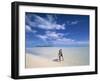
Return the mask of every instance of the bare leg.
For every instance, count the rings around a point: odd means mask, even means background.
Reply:
[[[63,55],[62,57],[62,61],[64,61]]]
[[[61,56],[59,56],[59,61],[61,61]]]

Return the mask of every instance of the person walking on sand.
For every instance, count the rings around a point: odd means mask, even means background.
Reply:
[[[64,61],[62,50],[63,49],[60,49],[58,54],[59,58],[59,61]]]

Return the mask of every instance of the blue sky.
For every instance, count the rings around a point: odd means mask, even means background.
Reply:
[[[55,47],[62,46],[66,47],[69,46],[87,46],[89,43],[89,16],[87,15],[79,15],[63,14],[58,14],[42,13],[34,13],[26,12],[25,17],[25,36],[26,40],[25,38],[26,47],[43,46],[51,46]]]

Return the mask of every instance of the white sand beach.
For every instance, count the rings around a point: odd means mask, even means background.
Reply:
[[[55,66],[60,66],[64,64],[64,61],[60,62],[56,62],[58,61],[54,62],[52,58],[52,60],[38,56],[33,55],[29,54],[26,54],[26,68],[40,67],[51,67],[57,65]]]
[[[51,48],[53,47],[47,48],[48,47],[44,48],[32,48],[30,52],[28,48],[28,51],[26,53],[26,60],[25,58],[26,62],[25,60],[26,64],[25,67],[28,68],[35,68],[39,67],[37,68],[42,67],[56,67],[61,66],[59,67],[64,66],[73,66],[84,65],[88,65],[89,63],[89,53],[88,48],[62,48],[63,50],[64,57],[64,61],[58,61],[58,57],[57,53],[59,48]]]

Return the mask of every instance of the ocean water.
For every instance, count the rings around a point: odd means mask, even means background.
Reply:
[[[77,64],[75,62],[79,63],[81,65],[89,65],[89,58],[90,60],[89,55],[89,47],[34,47],[32,48],[27,48],[26,51],[27,54],[30,54],[38,56],[43,57],[50,59],[58,58],[58,55],[59,49],[62,49],[62,52],[65,60],[71,59],[69,60],[72,62],[69,62],[73,64],[73,65]]]

